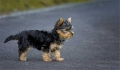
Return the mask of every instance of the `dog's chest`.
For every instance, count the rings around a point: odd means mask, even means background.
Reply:
[[[51,42],[50,47],[51,50],[56,49],[61,49],[62,48],[62,44],[58,45],[57,43],[52,43]]]

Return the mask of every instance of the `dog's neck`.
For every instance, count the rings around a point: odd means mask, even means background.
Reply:
[[[65,39],[60,38],[59,34],[56,32],[56,28],[55,28],[50,32],[54,35],[54,39],[55,38],[57,43],[62,44],[64,43]]]

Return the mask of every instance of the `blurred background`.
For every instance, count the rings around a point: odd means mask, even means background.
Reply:
[[[11,12],[15,12],[28,10],[41,8],[53,6],[62,4],[73,3],[82,2],[89,1],[91,0],[0,0],[0,15],[6,14],[10,14]]]
[[[119,6],[120,0],[0,0],[0,52],[0,70],[120,70],[120,41],[120,33],[119,29],[120,29],[119,25],[120,21],[120,10],[119,12],[120,7]],[[27,60],[26,62],[22,62],[18,60],[18,46],[16,41],[11,41],[7,43],[3,43],[6,37],[10,36],[8,35],[13,35],[20,32],[24,30],[46,30],[51,31],[54,27],[55,23],[59,20],[59,17],[61,17],[65,20],[69,18],[69,17],[73,18],[71,24],[75,27],[73,28],[74,36],[70,39],[65,41],[65,42],[62,49],[61,50],[61,55],[65,60],[61,62],[54,61],[50,62],[47,63],[43,61],[41,55],[43,54],[39,51],[31,48],[27,55]]]

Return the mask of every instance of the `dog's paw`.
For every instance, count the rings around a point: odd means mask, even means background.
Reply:
[[[59,61],[63,61],[65,59],[63,58],[57,58],[54,60]]]
[[[26,61],[28,59],[26,57],[22,57],[21,59],[20,57],[20,61]]]
[[[52,59],[43,59],[43,61],[48,62],[52,61]]]

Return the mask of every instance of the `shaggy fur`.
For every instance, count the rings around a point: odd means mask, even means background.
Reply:
[[[69,19],[65,21],[61,18],[60,18],[55,25],[53,30],[50,32],[42,30],[42,31],[37,30],[33,30],[23,31],[15,35],[10,35],[9,38],[8,36],[4,42],[5,43],[11,40],[18,40],[18,47],[19,59],[22,61],[26,61],[27,57],[26,59],[26,55],[30,48],[32,47],[42,51],[43,52],[42,56],[44,61],[51,61],[52,59],[50,57],[50,51],[53,55],[55,60],[61,61],[64,60],[64,59],[60,57],[60,49],[65,40],[71,38],[73,36],[73,32],[71,31],[72,27],[71,23],[70,25],[71,19],[72,18],[67,18]]]

